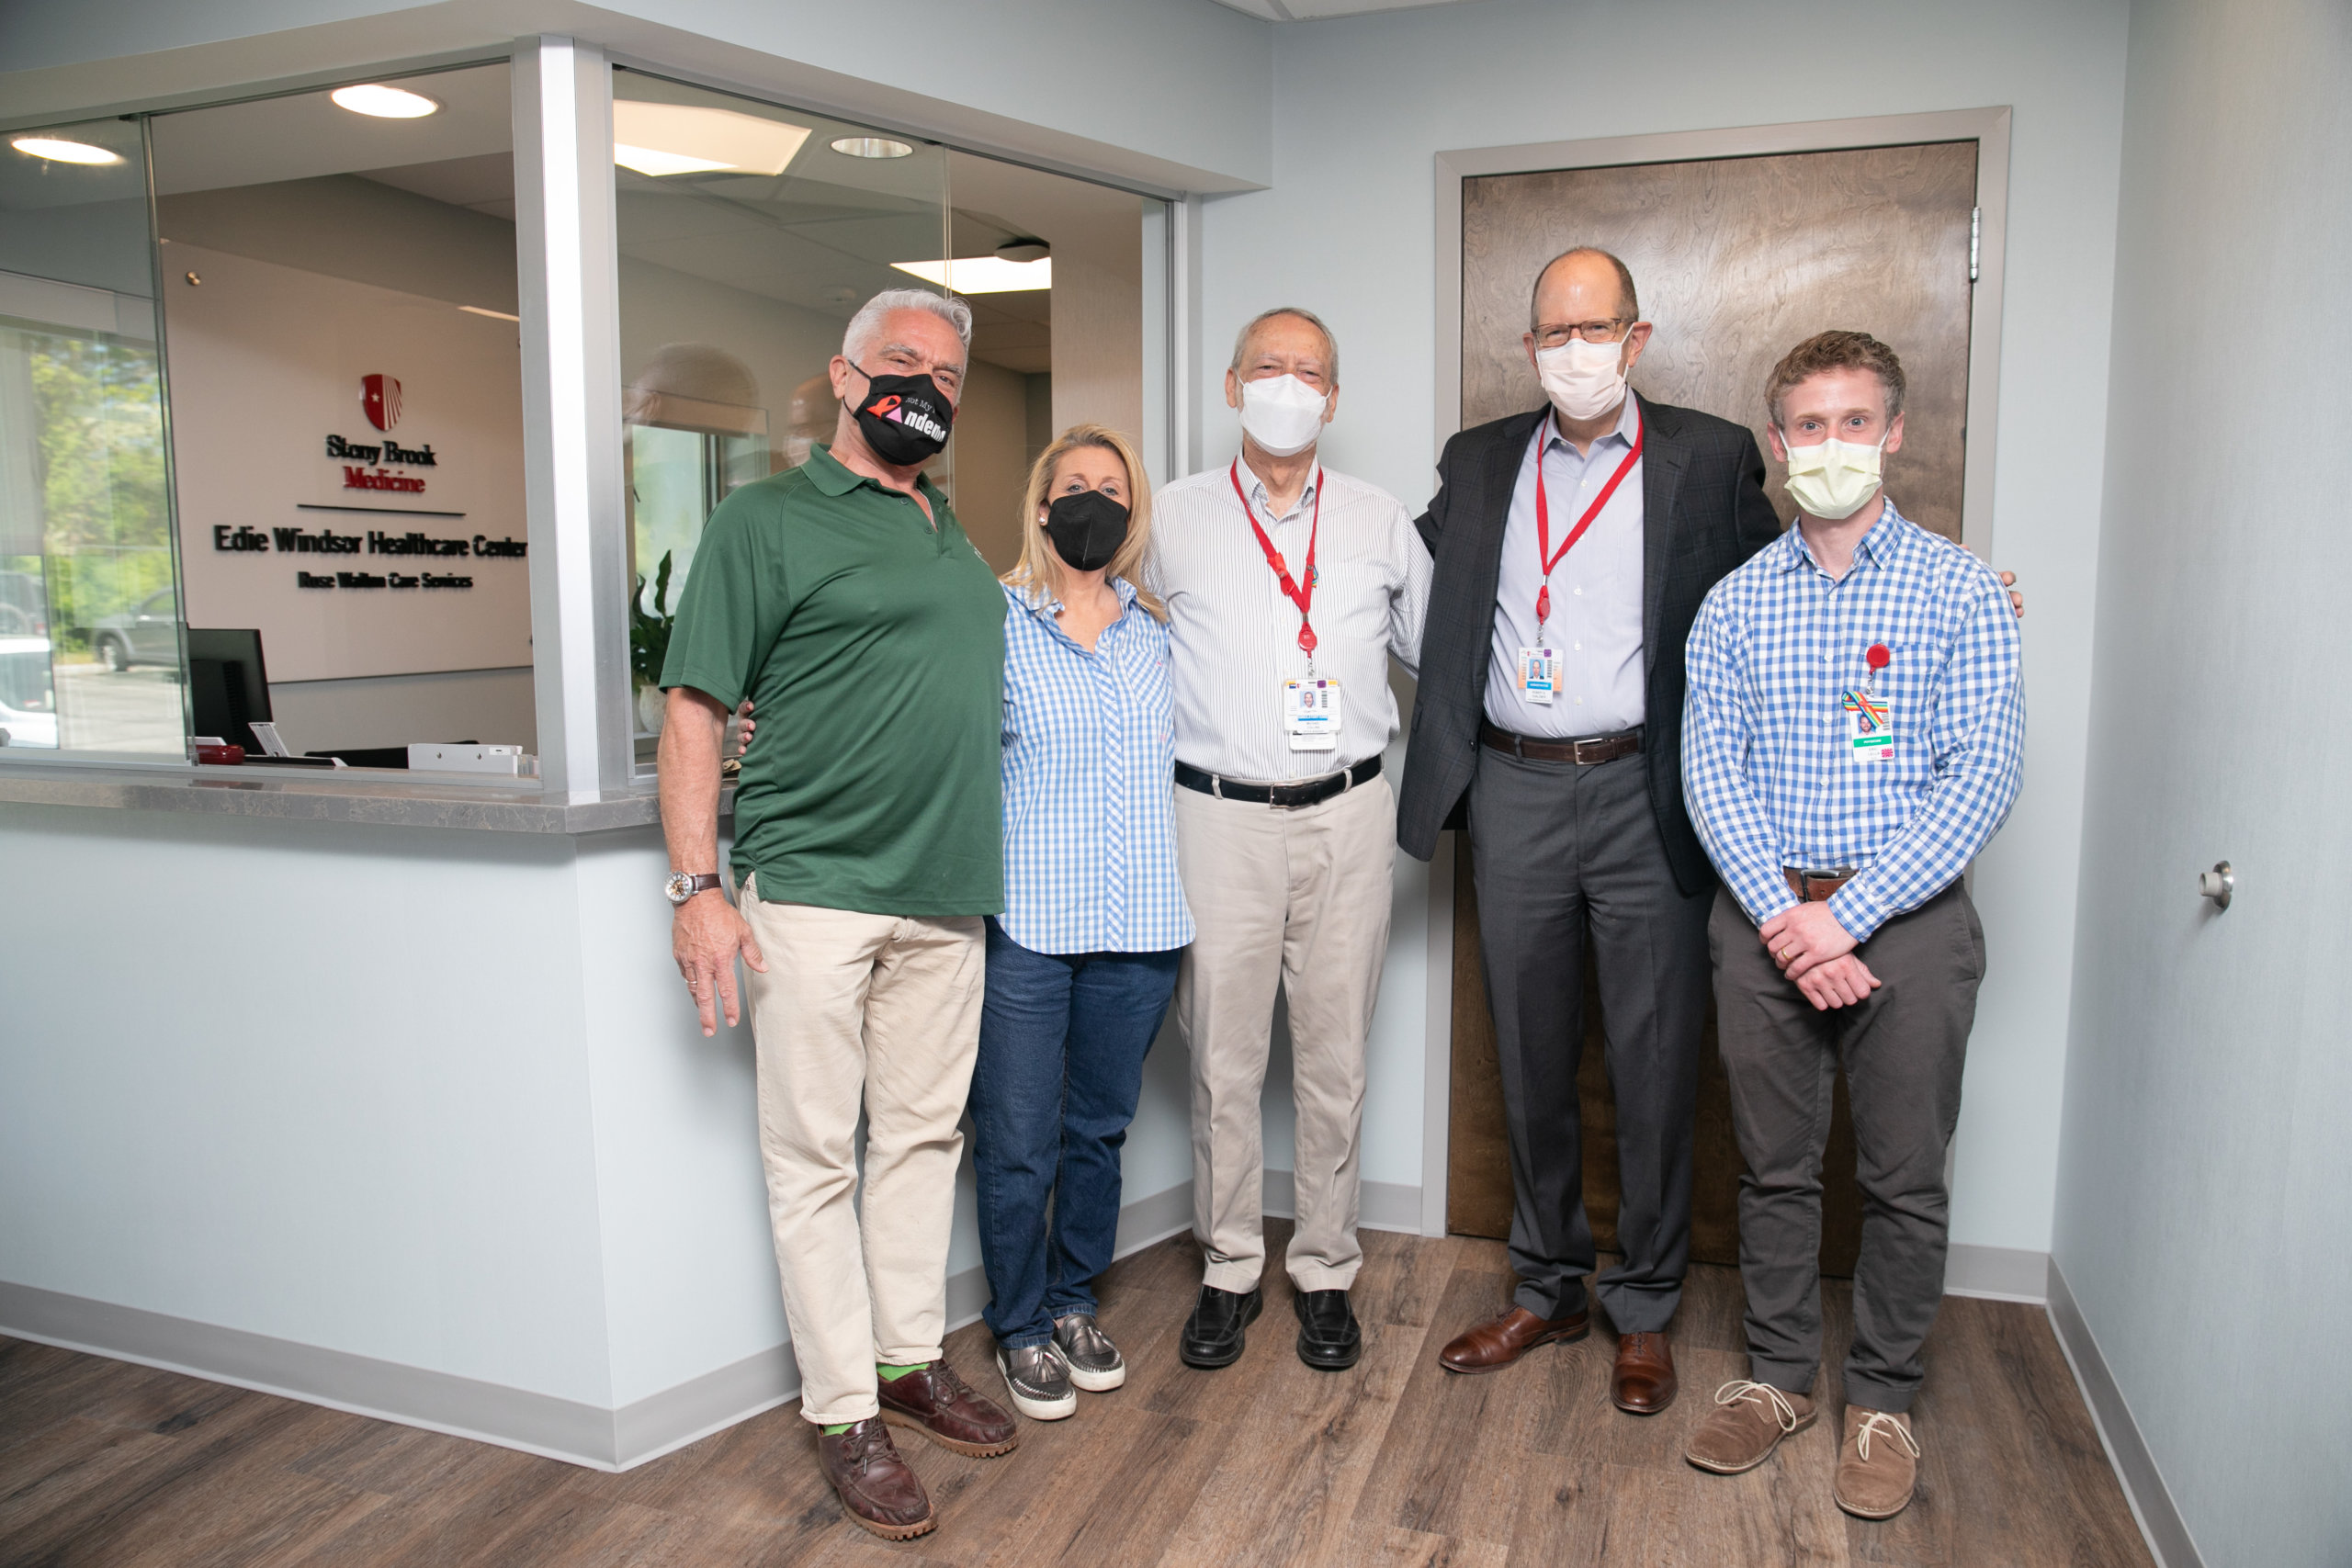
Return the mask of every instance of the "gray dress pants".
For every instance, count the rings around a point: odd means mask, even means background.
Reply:
[[[1662,1331],[1675,1314],[1688,1261],[1695,1092],[1705,1001],[1708,893],[1683,895],[1667,861],[1648,789],[1648,762],[1639,755],[1591,765],[1521,759],[1481,746],[1468,803],[1485,981],[1495,1029],[1516,1197],[1509,1253],[1519,1278],[1516,1303],[1545,1319],[1565,1316],[1587,1306],[1585,1280],[1596,1268],[1595,1242],[1583,1203],[1578,1066],[1583,1040],[1584,962],[1588,930],[1595,951],[1609,1073],[1615,1103],[1622,1196],[1617,1229],[1625,1258],[1595,1285],[1620,1332]]]
[[[1736,1137],[1747,1167],[1739,1199],[1742,1273],[1753,1379],[1792,1393],[1811,1393],[1819,1369],[1822,1336],[1818,1266],[1823,1160],[1837,1070],[1846,1071],[1864,1211],[1853,1294],[1855,1335],[1843,1376],[1847,1402],[1873,1411],[1907,1412],[1923,1377],[1922,1348],[1943,1294],[1948,1226],[1947,1152],[1959,1113],[1965,1049],[1985,961],[1982,927],[1964,886],[1957,883],[1915,910],[1886,921],[1857,953],[1882,986],[1861,1003],[1820,1012],[1777,970],[1747,914],[1726,890],[1719,895],[1710,922],[1721,1045]]]

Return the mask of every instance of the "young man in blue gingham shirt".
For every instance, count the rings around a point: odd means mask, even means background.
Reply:
[[[1921,1379],[1921,1348],[1942,1292],[1948,1207],[1944,1173],[1984,948],[1962,874],[2004,821],[2020,784],[2023,716],[2018,629],[1996,574],[1962,548],[1905,519],[1882,491],[1879,463],[1902,446],[1903,371],[1893,351],[1864,333],[1838,332],[1810,338],[1784,357],[1767,386],[1774,455],[1788,463],[1798,523],[1711,591],[1689,638],[1683,774],[1691,818],[1725,884],[1710,922],[1722,1049],[1747,1178],[1739,1202],[1751,1375],[1725,1385],[1685,1451],[1698,1467],[1730,1474],[1760,1465],[1784,1435],[1811,1424],[1821,1338],[1818,1293],[1819,1172],[1837,1064],[1848,1077],[1865,1207],[1836,1501],[1860,1517],[1889,1517],[1910,1501],[1918,1450],[1907,1413]]]

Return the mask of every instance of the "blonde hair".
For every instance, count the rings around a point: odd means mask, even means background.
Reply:
[[[1169,618],[1164,604],[1140,581],[1139,567],[1149,546],[1151,494],[1139,454],[1125,434],[1098,423],[1081,423],[1064,432],[1039,455],[1029,474],[1022,511],[1022,552],[1017,565],[1001,579],[1009,586],[1026,589],[1033,604],[1063,598],[1065,566],[1043,527],[1040,513],[1047,505],[1047,493],[1060,462],[1073,452],[1089,447],[1110,451],[1121,460],[1127,477],[1129,520],[1126,535],[1106,569],[1105,579],[1124,579],[1136,588],[1137,601],[1148,614],[1164,623]]]

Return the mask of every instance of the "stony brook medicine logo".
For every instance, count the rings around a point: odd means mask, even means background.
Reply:
[[[354,442],[336,433],[325,436],[325,457],[342,463],[343,489],[424,494],[428,485],[425,477],[398,470],[438,466],[430,443],[411,449],[387,437],[375,442]],[[360,406],[366,417],[378,432],[390,433],[402,415],[402,386],[397,378],[380,372],[360,377]]]
[[[390,432],[398,423],[401,410],[401,388],[398,379],[379,373],[361,377],[361,407],[371,424],[379,432]]]

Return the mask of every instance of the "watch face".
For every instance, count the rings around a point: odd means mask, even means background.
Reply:
[[[670,876],[665,884],[665,895],[673,905],[683,905],[693,894],[693,880],[687,874],[678,873]]]

